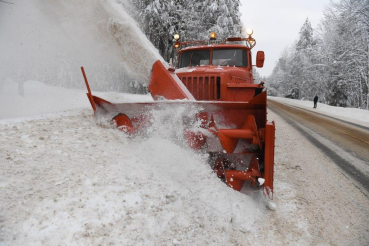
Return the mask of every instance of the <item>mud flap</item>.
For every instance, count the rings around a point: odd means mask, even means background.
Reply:
[[[264,167],[264,177],[265,181],[264,186],[264,190],[266,194],[269,198],[273,199],[273,192],[274,170],[274,158],[275,136],[275,125],[274,121],[272,122],[267,122],[265,130],[265,146]]]

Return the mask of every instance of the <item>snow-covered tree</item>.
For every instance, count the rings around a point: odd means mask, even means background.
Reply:
[[[203,1],[195,0],[170,0],[166,1],[152,0],[131,0],[132,4],[137,8],[138,13],[134,16],[139,22],[144,32],[152,43],[156,46],[166,61],[175,55],[173,48],[174,43],[173,36],[175,33],[179,33],[182,40],[201,40],[209,38],[210,32],[216,31],[218,38],[224,38],[230,36],[238,36],[241,34],[242,26],[240,19],[239,4],[239,0],[207,0]]]
[[[324,18],[317,29],[313,30],[308,20],[304,24],[301,29],[299,37],[294,46],[288,49],[281,56],[268,80],[278,92],[278,94],[295,98],[311,99],[318,92],[322,101],[331,105],[364,108],[368,109],[369,95],[368,91],[369,83],[369,0],[341,0],[339,3],[331,3],[331,5],[325,9]]]

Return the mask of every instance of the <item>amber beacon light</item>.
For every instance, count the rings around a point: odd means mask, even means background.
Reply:
[[[216,40],[216,33],[215,32],[211,32],[210,36],[210,40]]]

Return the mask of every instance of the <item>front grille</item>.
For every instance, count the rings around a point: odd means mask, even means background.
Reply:
[[[221,96],[220,94],[220,90],[221,78],[218,76],[180,76],[181,80],[188,90],[189,90],[196,100],[219,100]]]

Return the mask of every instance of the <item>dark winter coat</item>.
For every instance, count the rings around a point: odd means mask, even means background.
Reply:
[[[315,96],[314,99],[314,103],[317,103],[318,101],[318,96]]]

